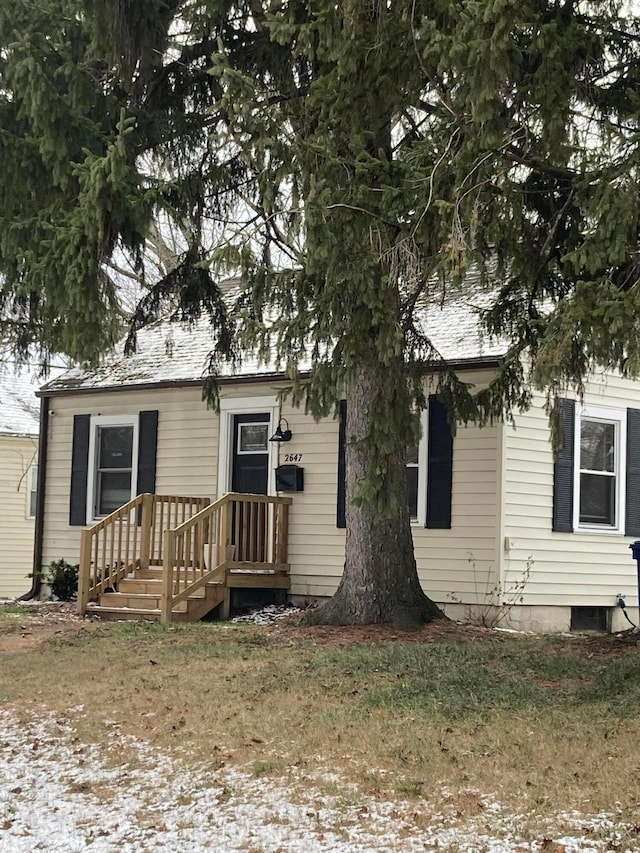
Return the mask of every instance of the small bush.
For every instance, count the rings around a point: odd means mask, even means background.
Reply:
[[[53,594],[58,600],[67,601],[75,600],[77,596],[78,584],[79,565],[72,565],[61,559],[50,564],[48,573],[45,580],[50,587]]]

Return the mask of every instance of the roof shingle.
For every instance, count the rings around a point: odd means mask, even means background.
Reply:
[[[205,378],[209,353],[213,350],[212,328],[206,318],[194,324],[187,324],[163,319],[138,332],[136,353],[124,356],[124,338],[115,349],[104,357],[100,365],[91,368],[75,367],[47,384],[43,390],[50,392],[99,389],[127,386],[197,382]],[[479,325],[478,307],[483,301],[483,293],[476,291],[469,297],[449,292],[444,299],[437,298],[419,309],[419,326],[421,331],[429,336],[433,344],[444,360],[451,363],[460,363],[499,358],[507,352],[506,341],[489,338]],[[223,365],[221,371],[222,378],[258,378],[276,375],[281,372],[275,360],[259,361],[248,353],[236,370]],[[308,370],[311,364],[299,364],[300,371]]]

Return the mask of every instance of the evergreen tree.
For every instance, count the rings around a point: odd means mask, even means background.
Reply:
[[[190,235],[181,263],[158,282],[136,312],[134,330],[168,302],[188,317],[204,309],[214,315],[219,356],[235,354],[230,322],[213,280],[218,274],[241,271],[246,287],[234,315],[240,343],[276,354],[291,377],[291,395],[317,417],[329,414],[343,395],[347,402],[347,534],[345,571],[339,591],[315,618],[329,622],[422,621],[440,613],[418,584],[405,496],[405,447],[416,440],[425,375],[440,358],[419,323],[418,305],[438,301],[444,287],[464,289],[466,269],[480,268],[491,305],[485,319],[488,332],[508,335],[514,346],[490,387],[475,395],[442,363],[435,387],[457,420],[484,422],[528,405],[532,381],[554,393],[569,383],[580,387],[594,361],[636,376],[640,366],[638,308],[638,131],[640,72],[637,23],[620,2],[574,4],[571,0],[426,0],[258,3],[212,0],[46,0],[38,13],[24,0],[11,13],[0,11],[0,154],[11,166],[0,178],[0,273],[3,277],[1,333],[90,359],[110,340],[116,295],[105,282],[103,263],[119,245],[139,254],[158,217],[171,217]],[[313,362],[310,379],[297,374],[302,357]],[[203,235],[219,237],[214,252],[203,252]]]

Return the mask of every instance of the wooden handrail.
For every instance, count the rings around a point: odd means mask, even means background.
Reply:
[[[138,569],[147,570],[150,565],[162,565],[161,620],[169,622],[174,607],[210,582],[225,582],[228,569],[252,569],[275,572],[288,572],[287,555],[288,516],[291,498],[249,494],[229,493],[212,503],[206,498],[183,497],[146,494],[137,496],[81,533],[81,544],[78,593],[78,611],[84,614],[90,601],[98,598],[104,592],[116,588],[121,580]]]
[[[194,513],[209,505],[209,498],[146,494],[138,495],[116,510],[81,532],[81,541],[78,592],[78,611],[82,616],[86,611],[88,602],[98,598],[101,593],[111,588],[115,589],[120,580],[137,568],[148,569],[150,564],[162,562],[162,538],[165,522],[175,525],[183,523]]]
[[[292,498],[250,494],[228,493],[173,529],[165,531],[163,543],[163,579],[161,609],[161,621],[169,622],[174,607],[208,583],[223,580],[229,565],[240,565],[244,568],[281,571],[286,570],[286,548],[288,513]]]

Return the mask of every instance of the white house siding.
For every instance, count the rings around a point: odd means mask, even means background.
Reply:
[[[34,519],[27,517],[28,507],[27,503],[28,469],[34,460],[37,452],[37,440],[27,437],[17,437],[0,434],[0,599],[17,597],[29,591],[31,587],[31,580],[28,576],[32,570],[33,553]]]
[[[529,579],[524,589],[524,604],[561,608],[555,621],[546,610],[549,623],[555,627],[568,627],[571,606],[594,606],[615,607],[617,594],[623,591],[630,606],[637,606],[636,566],[628,546],[632,539],[621,534],[593,533],[552,533],[553,461],[547,417],[543,410],[543,397],[537,394],[531,412],[517,417],[515,429],[505,425],[504,530],[502,557],[503,586],[507,591],[523,578],[528,561],[531,566]],[[587,385],[584,403],[625,410],[629,407],[640,408],[640,384],[611,375],[597,375]]]
[[[440,603],[459,601],[465,604],[485,603],[498,583],[498,525],[497,470],[500,427],[458,427],[454,441],[452,499],[452,528],[448,530],[432,530],[416,525],[413,529],[416,557],[420,580],[427,594]],[[344,530],[336,527],[338,443],[338,421],[331,418],[316,423],[302,411],[285,404],[283,410],[293,434],[292,441],[279,446],[280,462],[285,463],[284,454],[302,454],[305,481],[304,492],[294,494],[290,525],[289,548],[292,576],[291,594],[299,596],[327,596],[334,593],[342,575],[344,560]],[[488,378],[488,374],[468,374],[462,378],[478,385]]]
[[[343,571],[345,531],[336,527],[338,446],[338,420],[327,418],[317,423],[302,411],[285,404],[282,414],[288,419],[292,434],[292,441],[279,446],[280,464],[287,464],[285,456],[289,454],[301,454],[302,458],[297,464],[304,468],[304,492],[292,494],[293,502],[290,514],[289,553],[292,576],[291,594],[302,596],[330,596],[335,592]]]
[[[181,495],[214,497],[216,489],[218,418],[201,399],[201,387],[184,388],[114,392],[54,397],[50,399],[49,439],[44,526],[43,566],[62,557],[72,563],[78,563],[81,527],[69,526],[69,508],[73,423],[74,414],[85,414],[109,416],[135,414],[142,410],[159,410],[157,454],[156,487],[158,493]]]
[[[493,600],[493,594],[498,582],[498,501],[497,497],[499,426],[477,427],[458,427],[454,440],[453,454],[452,525],[450,530],[432,530],[418,527],[414,528],[415,553],[422,585],[431,598],[440,603],[486,604]]]
[[[158,493],[214,497],[217,491],[218,416],[203,404],[199,386],[169,389],[88,393],[50,398],[50,412],[43,565],[62,557],[73,563],[79,560],[80,527],[69,527],[69,492],[74,414],[121,415],[151,409],[159,410],[156,484]],[[454,441],[452,530],[413,529],[420,578],[427,593],[438,601],[483,602],[497,583],[496,568],[497,519],[496,474],[499,429],[493,428],[460,427]],[[311,416],[285,402],[281,408],[292,432],[292,440],[277,446],[278,464],[287,464],[292,454],[304,471],[304,492],[292,493],[289,533],[289,556],[292,578],[291,594],[302,597],[330,596],[336,590],[342,573],[344,560],[344,530],[336,528],[338,441],[338,421],[330,417],[316,423]],[[221,390],[223,397],[266,397],[276,394],[277,386],[265,382],[224,385]]]

